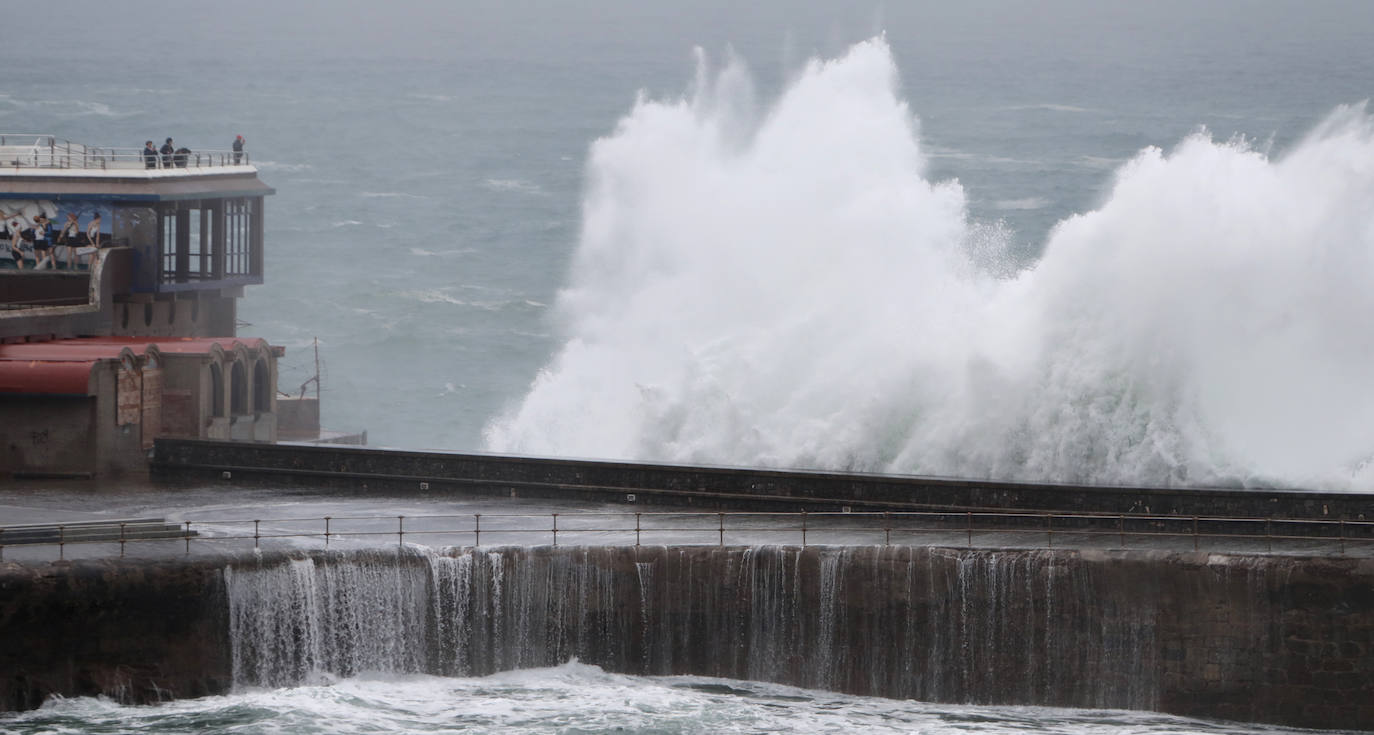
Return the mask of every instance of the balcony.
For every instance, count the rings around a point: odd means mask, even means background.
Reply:
[[[86,176],[99,176],[103,173],[118,176],[139,176],[150,178],[189,176],[238,170],[253,170],[248,151],[207,150],[161,155],[148,156],[143,148],[97,147],[73,142],[45,134],[24,134],[2,133],[0,137],[0,167],[6,175],[53,175],[72,174]]]

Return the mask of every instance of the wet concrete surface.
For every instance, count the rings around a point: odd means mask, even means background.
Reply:
[[[365,548],[403,543],[429,546],[650,545],[896,545],[992,548],[1114,548],[1228,553],[1374,557],[1374,542],[1276,538],[1283,531],[1256,526],[1248,537],[1179,534],[1186,522],[1160,533],[1123,533],[1113,530],[1111,519],[1079,531],[1037,527],[1033,521],[1020,528],[970,528],[957,517],[892,514],[742,513],[666,509],[660,506],[420,493],[401,495],[338,493],[316,487],[251,487],[162,484],[141,480],[110,482],[59,480],[0,481],[0,526],[155,518],[185,526],[190,532],[184,538],[6,546],[0,533],[0,559],[33,562],[126,556],[146,558],[302,548]]]

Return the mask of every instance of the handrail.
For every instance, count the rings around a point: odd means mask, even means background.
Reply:
[[[172,170],[251,165],[248,152],[214,149],[145,157],[145,149],[130,147],[98,147],[77,143],[46,134],[32,134],[0,133],[0,167],[20,169],[59,169],[102,170],[119,169]]]
[[[745,512],[695,511],[432,514],[182,519],[182,534],[153,538],[127,537],[121,522],[120,557],[129,543],[183,541],[187,555],[192,543],[250,542],[256,550],[267,540],[301,539],[325,547],[344,539],[394,538],[397,544],[406,544],[406,537],[471,537],[472,545],[481,546],[483,534],[532,538],[535,545],[595,534],[598,545],[632,544],[636,546],[658,539],[669,545],[727,545],[727,540],[737,543],[757,543],[758,534],[791,536],[802,546],[815,545],[816,536],[842,537],[845,544],[925,546],[1047,548],[1070,546],[1101,546],[1101,539],[1114,539],[1116,548],[1131,548],[1127,541],[1168,541],[1191,540],[1191,550],[1201,550],[1203,539],[1247,553],[1273,553],[1275,544],[1287,545],[1289,553],[1305,551],[1294,542],[1320,547],[1307,553],[1347,555],[1352,546],[1374,553],[1374,521],[1075,513],[986,509],[977,511]],[[82,524],[48,524],[59,532],[59,559],[68,545],[114,543],[112,539],[92,540],[65,537],[65,530]],[[0,527],[0,562],[3,558],[6,532],[17,533],[21,526]],[[363,525],[354,529],[340,528],[350,523]],[[1264,549],[1239,547],[1263,543]],[[314,526],[303,531],[290,525]]]

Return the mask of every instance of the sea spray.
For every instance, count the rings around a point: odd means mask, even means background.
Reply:
[[[496,451],[686,462],[853,469],[1008,479],[1165,485],[1301,486],[1361,490],[1374,489],[1374,393],[1366,390],[1367,366],[1374,363],[1374,288],[1374,124],[1364,106],[1339,109],[1293,148],[1275,157],[1247,141],[1196,132],[1170,151],[1148,148],[1117,170],[1098,209],[1067,218],[1051,232],[1037,261],[1018,269],[1002,257],[1009,234],[999,223],[971,222],[959,183],[929,181],[915,117],[899,97],[895,65],[884,39],[857,44],[839,59],[811,63],[761,112],[737,60],[678,100],[643,99],[590,153],[579,250],[556,308],[565,343],[519,404],[487,426],[487,446]]]

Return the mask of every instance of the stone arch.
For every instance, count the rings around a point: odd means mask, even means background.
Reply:
[[[271,373],[267,358],[259,355],[254,363],[252,381],[253,411],[258,414],[271,412],[272,388],[270,377]]]
[[[248,378],[245,360],[235,359],[231,362],[230,373],[230,410],[232,416],[241,416],[249,413]]]
[[[210,364],[210,390],[211,398],[210,417],[225,417],[225,387],[223,369],[220,362],[216,361]]]

